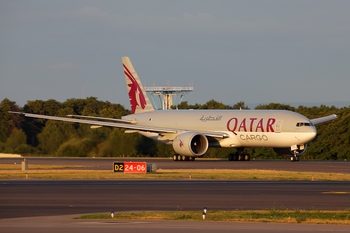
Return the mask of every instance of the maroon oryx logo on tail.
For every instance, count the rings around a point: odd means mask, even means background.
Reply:
[[[142,109],[144,109],[146,105],[146,101],[141,88],[140,87],[137,81],[133,76],[126,66],[123,64],[125,74],[130,80],[131,82],[132,83],[127,85],[130,87],[129,95],[132,111],[133,115],[135,113],[137,106],[141,106]],[[137,91],[139,96],[139,99],[140,103],[138,103],[137,98]]]

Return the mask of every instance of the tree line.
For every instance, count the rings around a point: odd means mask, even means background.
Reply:
[[[143,156],[152,157],[171,157],[173,153],[172,147],[152,140],[137,134],[125,134],[124,129],[105,127],[91,129],[90,125],[24,117],[21,115],[8,113],[11,111],[22,111],[28,113],[56,116],[79,115],[104,117],[109,118],[120,118],[125,115],[131,114],[130,110],[126,109],[121,105],[99,100],[95,97],[91,97],[84,99],[69,99],[62,103],[52,99],[45,101],[39,100],[29,101],[22,107],[6,98],[0,103],[0,153],[16,153],[26,155],[39,155],[85,157],[139,157]],[[276,103],[271,103],[266,105],[259,105],[254,109],[270,109],[287,110],[299,113],[311,119],[334,114],[338,114],[338,119],[316,125],[317,131],[317,136],[315,140],[309,143],[306,152],[302,155],[302,159],[339,160],[350,159],[350,107],[339,108],[322,105],[318,107],[309,107],[301,106],[297,108],[287,105]],[[243,101],[231,106],[211,99],[203,105],[199,104],[189,105],[186,101],[177,106],[172,107],[176,109],[249,109]],[[244,153],[249,153],[253,159],[277,159],[284,158],[277,154],[270,148],[246,148]],[[228,154],[236,151],[236,149],[220,148],[210,148],[204,156],[212,158],[226,158]]]

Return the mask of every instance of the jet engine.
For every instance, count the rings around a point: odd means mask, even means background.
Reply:
[[[173,148],[176,154],[187,156],[194,157],[198,157],[203,155],[207,150],[209,145],[208,140],[206,136],[195,132],[187,132],[182,134],[181,134],[176,137],[173,142]]]
[[[291,148],[273,148],[276,153],[283,156],[289,156],[294,155],[294,153]],[[297,148],[297,154],[295,155],[299,156],[303,154],[306,150],[307,146],[307,144],[301,144],[303,145],[298,145]]]

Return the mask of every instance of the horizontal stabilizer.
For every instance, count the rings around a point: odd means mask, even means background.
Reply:
[[[333,120],[337,118],[337,116],[338,115],[334,114],[329,116],[319,118],[313,119],[311,121],[314,125],[317,124],[328,121]]]

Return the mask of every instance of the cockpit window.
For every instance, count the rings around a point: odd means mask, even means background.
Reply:
[[[312,124],[303,122],[300,122],[296,124],[297,127],[308,126],[312,126]]]

